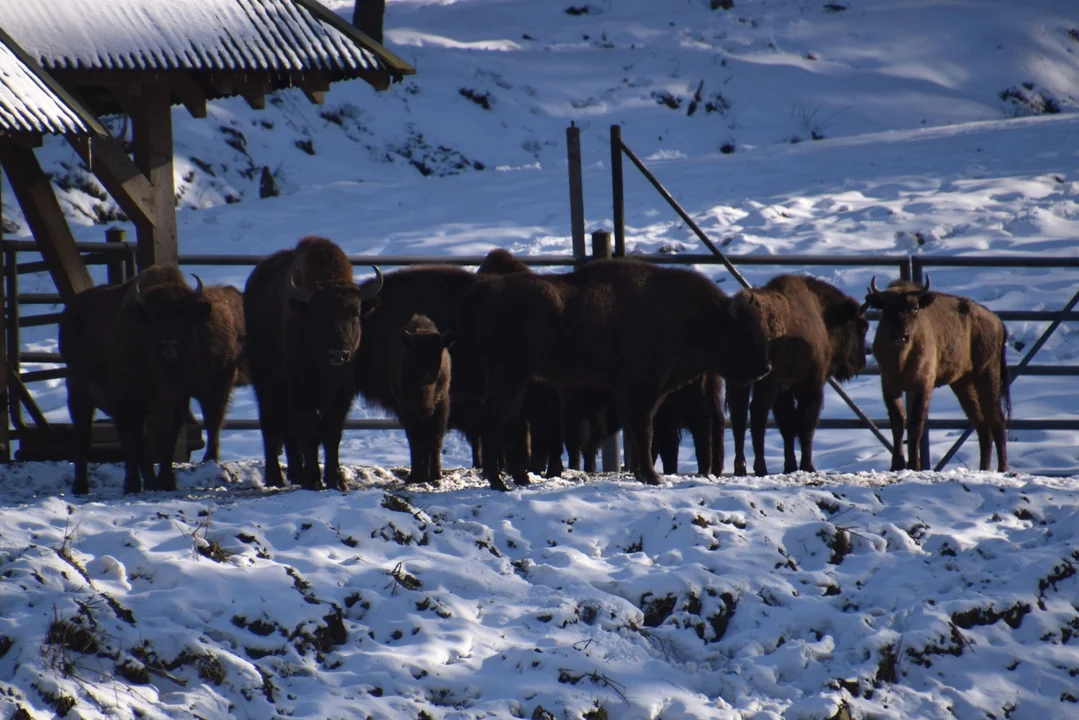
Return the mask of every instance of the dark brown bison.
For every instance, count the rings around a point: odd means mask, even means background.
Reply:
[[[59,323],[59,350],[67,365],[68,406],[74,428],[76,452],[73,493],[89,493],[88,464],[94,410],[100,408],[113,418],[125,459],[124,493],[140,492],[144,482],[148,490],[177,489],[171,461],[187,415],[195,380],[201,373],[199,339],[211,317],[212,307],[197,276],[197,288],[190,288],[177,268],[152,266],[121,285],[92,287],[74,297],[65,307]],[[154,463],[160,463],[160,473],[155,473]]]
[[[203,462],[219,461],[219,437],[233,388],[249,383],[246,361],[246,334],[242,293],[234,286],[216,285],[203,288],[203,297],[210,303],[211,311],[208,320],[198,326],[199,371],[193,380],[192,395],[200,404],[207,435],[207,444]]]
[[[442,442],[447,428],[450,410],[451,361],[449,351],[457,337],[452,331],[441,332],[426,315],[414,315],[386,347],[391,392],[398,416],[405,427],[411,453],[411,467],[405,483],[437,482],[441,476],[441,456]]]
[[[877,288],[874,277],[865,299],[867,305],[881,310],[881,317],[872,346],[874,355],[880,367],[882,392],[892,429],[894,448],[891,469],[929,469],[929,458],[920,457],[920,445],[933,388],[950,385],[969,420],[976,428],[980,449],[980,470],[989,470],[993,442],[997,450],[998,472],[1007,471],[1006,418],[1010,413],[1009,374],[1005,356],[1007,332],[999,317],[983,306],[967,298],[931,291],[928,274],[924,287],[905,281],[893,281],[883,292]],[[902,443],[904,428],[903,392],[909,393],[911,412],[908,425],[909,463],[904,462]]]
[[[378,295],[382,275],[376,266],[376,278],[359,288],[353,281],[352,268],[345,253],[329,239],[309,236],[302,239],[294,249],[280,251],[259,263],[249,277],[243,295],[251,380],[257,399],[265,453],[267,485],[278,487],[284,485],[278,458],[283,445],[287,456],[289,482],[317,490],[321,485],[317,451],[321,443],[325,453],[324,480],[327,487],[345,490],[338,457],[343,425],[355,395],[355,363],[360,345],[362,304]]]
[[[812,457],[812,443],[823,402],[823,389],[828,377],[844,382],[861,372],[866,364],[865,335],[869,325],[858,302],[830,284],[812,277],[784,274],[775,277],[761,288],[748,291],[759,303],[768,322],[771,344],[772,373],[752,386],[752,403],[750,399],[750,386],[728,386],[728,399],[735,450],[735,475],[745,475],[747,470],[744,446],[747,409],[749,414],[755,459],[754,470],[757,475],[768,474],[764,452],[764,439],[768,413],[772,411],[784,442],[784,472],[804,471],[815,472]],[[795,456],[795,439],[801,447],[801,462]]]
[[[476,353],[485,378],[483,441],[484,445],[484,473],[493,488],[507,489],[499,474],[493,447],[501,444],[501,431],[505,422],[518,412],[528,383],[537,379],[559,387],[596,388],[614,393],[619,416],[626,427],[627,442],[642,461],[635,470],[638,478],[653,485],[660,482],[651,459],[653,414],[666,394],[705,372],[715,372],[741,382],[751,382],[770,372],[767,338],[759,308],[741,296],[728,297],[708,278],[690,270],[662,268],[634,260],[596,260],[570,274],[542,276],[528,273],[478,277],[461,306],[460,344]],[[516,483],[527,484],[525,458],[505,447],[508,467]]]
[[[689,431],[694,441],[699,474],[720,476],[724,462],[724,427],[722,378],[717,373],[706,373],[670,393],[656,411],[653,426],[653,445],[652,460],[662,459],[664,474],[678,474],[678,460],[681,432],[684,428]]]
[[[615,408],[615,400],[610,392],[594,389],[565,388],[560,391],[563,403],[564,440],[570,469],[581,470],[583,457],[583,471],[591,473],[597,472],[597,455],[604,440],[623,429]]]

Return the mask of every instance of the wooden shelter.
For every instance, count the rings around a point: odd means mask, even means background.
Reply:
[[[0,0],[0,162],[62,300],[94,285],[49,181],[34,152],[45,134],[63,135],[137,228],[136,264],[140,270],[153,264],[178,264],[178,247],[173,158],[172,107],[181,103],[194,118],[206,118],[208,100],[240,95],[254,109],[264,109],[267,93],[292,86],[301,89],[312,103],[321,104],[331,82],[359,78],[381,90],[416,70],[314,0]],[[96,120],[105,114],[125,114],[131,119],[132,154]],[[1,376],[10,379],[5,355],[0,352]],[[5,421],[0,457],[9,453]]]

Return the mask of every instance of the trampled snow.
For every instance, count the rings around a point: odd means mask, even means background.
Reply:
[[[666,477],[662,489],[645,488],[626,476],[568,474],[504,496],[469,471],[453,470],[440,487],[403,491],[398,479],[409,452],[402,432],[348,432],[342,450],[353,489],[349,495],[263,489],[258,433],[227,433],[222,466],[184,466],[178,493],[122,497],[120,468],[96,467],[89,500],[70,498],[70,465],[28,464],[0,472],[0,570],[2,702],[46,718],[59,697],[76,700],[69,716],[166,717],[531,717],[539,705],[556,717],[622,718],[1079,718],[1078,483],[1043,474],[1077,472],[1077,433],[1011,431],[1008,444],[1015,475],[971,472],[977,449],[968,442],[946,473],[887,473],[889,455],[867,431],[820,431],[815,454],[821,474],[758,479]],[[352,254],[480,255],[496,245],[530,255],[570,253],[565,128],[581,127],[587,230],[611,229],[609,125],[621,122],[625,140],[719,246],[732,255],[830,254],[836,267],[742,266],[754,285],[783,270],[814,273],[860,298],[872,276],[891,279],[901,258],[1033,254],[1074,257],[1079,220],[1079,25],[1070,2],[736,1],[734,9],[711,11],[708,2],[601,1],[588,3],[390,1],[386,44],[419,72],[383,94],[360,82],[334,85],[321,108],[296,91],[277,93],[260,113],[238,100],[211,103],[206,121],[175,111],[181,253],[268,254],[314,232],[333,238]],[[1078,269],[933,268],[933,285],[1003,310],[1058,309],[1077,291]],[[703,253],[692,233],[626,162],[627,245],[632,253]],[[39,151],[80,240],[97,241],[115,208],[63,143],[50,141]],[[1014,418],[1076,418],[1073,378],[1021,376],[1013,386]],[[1065,322],[1034,362],[1075,363],[1079,345]],[[876,376],[852,381],[846,389],[871,417],[885,416]],[[1012,321],[1009,362],[1018,363],[1047,325]],[[62,381],[30,388],[50,419],[67,421]],[[209,281],[244,285],[247,267],[190,267]],[[55,329],[24,328],[23,349],[55,351]],[[962,417],[946,387],[935,393],[930,417]],[[467,464],[468,447],[451,435],[443,461],[449,469]],[[894,255],[889,266],[843,267],[844,257]],[[256,417],[250,393],[236,392],[231,417]],[[276,178],[280,197],[257,197],[263,167]],[[932,432],[932,456],[939,458],[959,432]],[[53,292],[46,277],[25,276],[22,292]],[[719,266],[700,266],[732,293],[738,286]],[[849,410],[829,391],[825,417],[849,417]],[[6,186],[4,216],[27,233]],[[768,464],[781,463],[779,439],[768,434]],[[347,18],[350,0],[328,3]],[[355,417],[381,415],[356,403]],[[687,443],[680,469],[693,467]]]

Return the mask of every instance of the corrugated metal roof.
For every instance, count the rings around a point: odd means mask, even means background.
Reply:
[[[69,105],[58,95],[6,44],[0,41],[0,130],[11,132],[39,132],[55,134],[89,134],[90,129],[76,110]]]
[[[363,71],[385,71],[379,56],[310,11],[300,0],[0,0],[0,26],[49,70],[70,69],[300,71],[324,70],[348,75]]]

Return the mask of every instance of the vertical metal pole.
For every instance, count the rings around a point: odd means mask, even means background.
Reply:
[[[932,467],[930,452],[930,433],[928,427],[924,427],[923,433],[920,445],[921,466],[918,470],[924,468],[928,469]],[[924,284],[923,267],[918,257],[911,257],[911,267],[912,281],[920,285]],[[908,401],[906,408],[908,420],[910,418],[911,408]],[[907,397],[909,401],[909,394]]]
[[[625,236],[622,152],[623,148],[620,125],[615,124],[610,127],[611,161],[613,203],[614,247],[614,256],[619,257],[625,257]]]
[[[120,254],[116,254],[115,257],[110,253],[107,259],[106,265],[107,271],[107,283],[111,285],[122,284],[126,279],[125,264],[124,257]],[[126,231],[117,227],[113,227],[106,230],[105,234],[107,243],[124,243],[126,240]]]
[[[603,441],[601,447],[601,467],[604,472],[617,472],[621,470],[622,441],[620,432],[615,432]],[[607,259],[612,258],[611,232],[600,230],[592,233],[592,255],[594,259]]]
[[[580,129],[572,123],[567,129],[567,140],[571,225],[573,256],[582,262],[586,257],[585,238],[585,229],[580,141]]]
[[[909,256],[900,263],[900,279],[908,282],[912,280],[912,270],[913,258]]]

